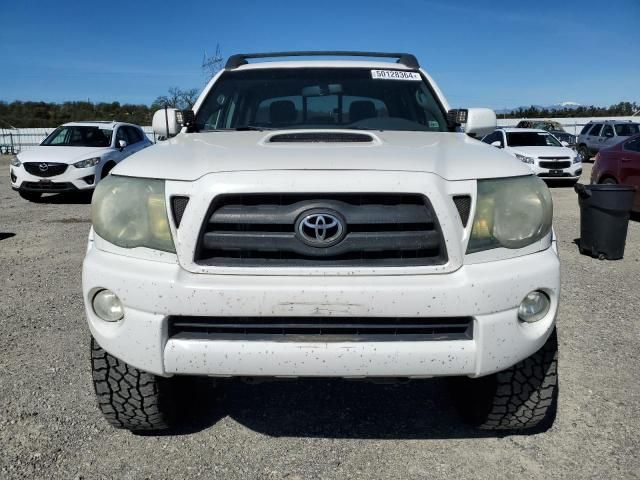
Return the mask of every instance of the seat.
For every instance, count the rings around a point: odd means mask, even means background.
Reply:
[[[373,102],[366,100],[361,101],[354,101],[350,104],[349,111],[349,121],[352,123],[357,122],[364,119],[370,118],[377,117],[377,111]]]
[[[297,117],[297,113],[294,102],[287,100],[279,100],[271,103],[269,108],[270,116],[270,123],[273,125],[291,124],[295,122]]]

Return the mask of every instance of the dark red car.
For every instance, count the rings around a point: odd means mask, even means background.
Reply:
[[[632,185],[636,187],[633,211],[640,212],[640,134],[628,138],[628,139],[608,148],[600,150],[597,156],[592,170],[591,179],[591,184],[600,184],[615,183],[619,184]]]

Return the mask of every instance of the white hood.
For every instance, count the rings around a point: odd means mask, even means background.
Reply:
[[[21,162],[46,162],[71,164],[83,159],[101,156],[110,150],[110,148],[82,147],[56,146],[38,146],[21,153],[17,156]]]
[[[412,132],[392,131],[379,132],[357,131],[373,137],[373,141],[364,143],[272,143],[268,141],[271,136],[286,133],[301,133],[301,130],[272,132],[245,131],[182,134],[134,154],[114,169],[114,174],[152,178],[192,181],[210,173],[244,171],[287,170],[353,170],[425,172],[434,173],[448,180],[457,180],[525,175],[531,174],[530,169],[507,153],[459,133]]]
[[[571,149],[566,147],[540,146],[520,146],[516,147],[510,147],[510,152],[535,158],[542,157],[567,157],[572,158],[576,156],[576,152]]]

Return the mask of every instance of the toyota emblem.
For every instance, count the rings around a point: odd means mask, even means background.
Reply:
[[[312,212],[307,211],[302,214],[297,221],[296,230],[297,235],[300,240],[308,245],[316,247],[328,247],[336,244],[341,241],[346,233],[346,224],[342,217],[336,212],[321,210],[317,210]]]
[[[38,165],[38,167],[41,172],[45,172],[47,171],[49,167],[48,164],[43,162]]]

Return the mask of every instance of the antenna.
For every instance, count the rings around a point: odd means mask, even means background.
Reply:
[[[215,54],[212,56],[208,56],[205,50],[204,54],[203,59],[201,67],[205,76],[207,81],[219,72],[223,67],[223,57],[221,56],[219,43],[216,46]]]

